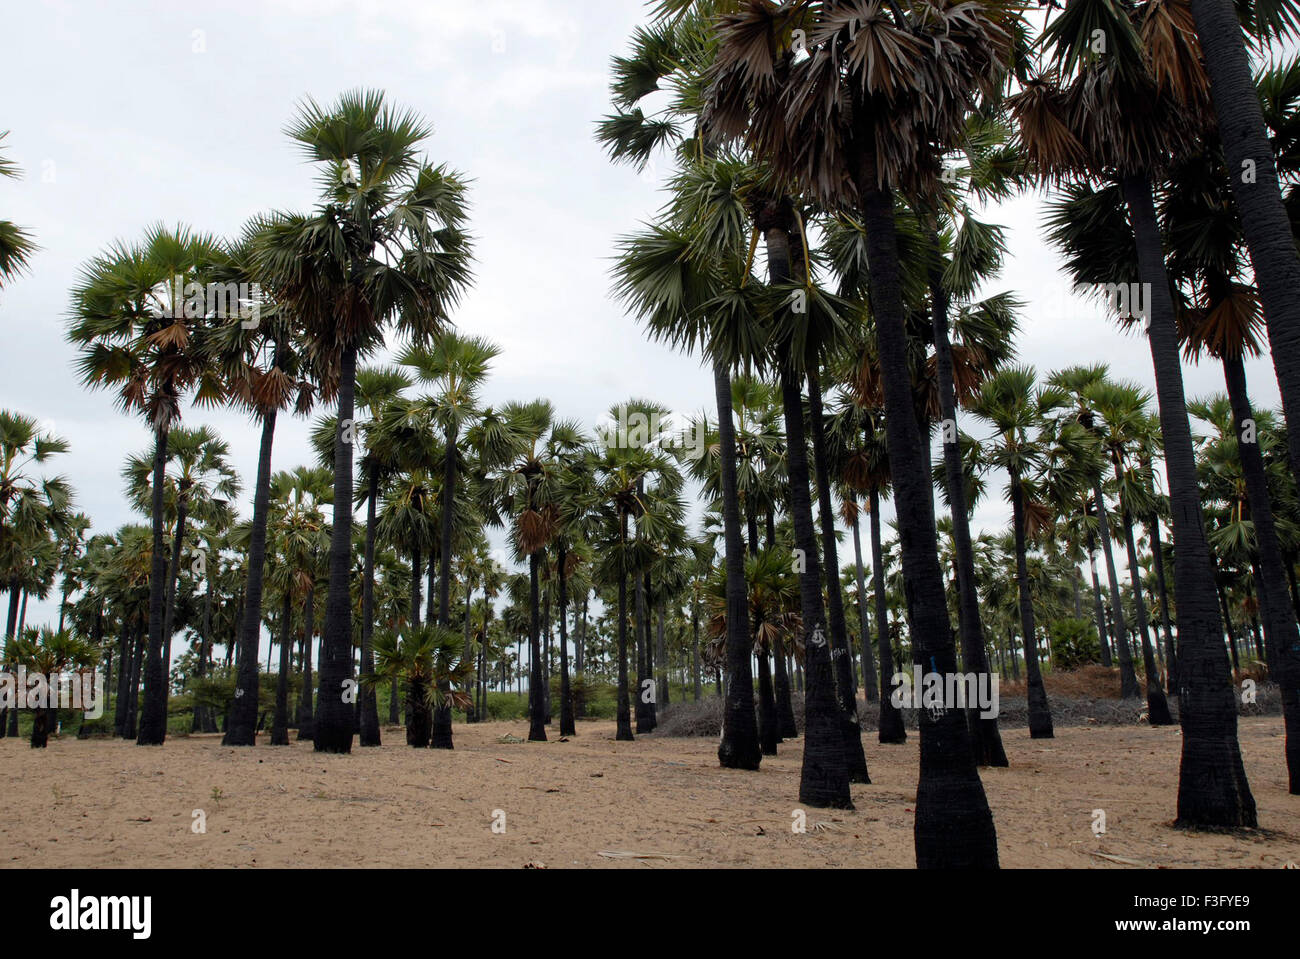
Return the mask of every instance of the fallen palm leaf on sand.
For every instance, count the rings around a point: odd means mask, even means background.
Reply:
[[[684,857],[652,853],[640,853],[625,851],[600,851],[597,856],[608,859],[621,859],[667,861],[684,858]]]

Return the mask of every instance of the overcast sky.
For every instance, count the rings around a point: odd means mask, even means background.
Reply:
[[[47,2],[8,8],[0,52],[10,83],[0,130],[10,130],[8,156],[26,170],[22,181],[0,180],[0,216],[30,229],[41,247],[29,273],[0,292],[0,407],[36,416],[73,446],[53,468],[67,476],[99,532],[142,520],[126,506],[119,470],[127,454],[149,448],[150,436],[140,421],[116,411],[110,396],[83,391],[73,368],[74,351],[63,340],[71,287],[82,264],[117,239],[133,241],[157,221],[233,236],[250,216],[273,209],[308,211],[316,197],[313,175],[282,130],[305,95],[326,104],[347,88],[382,88],[394,103],[420,111],[435,127],[428,156],[473,178],[472,229],[477,238],[477,282],[455,319],[461,330],[495,340],[504,350],[485,395],[491,404],[547,396],[561,414],[593,423],[612,405],[635,395],[686,413],[712,407],[711,377],[696,360],[648,342],[609,295],[612,240],[652,215],[661,203],[654,176],[611,165],[593,138],[593,122],[608,110],[608,64],[646,13],[641,0],[367,0],[261,0],[257,2]],[[1082,362],[1108,362],[1117,376],[1153,383],[1146,342],[1120,333],[1093,307],[1070,299],[1058,259],[1041,238],[1042,198],[1026,195],[987,217],[1010,226],[1011,258],[998,289],[1012,289],[1028,302],[1019,341],[1020,358],[1043,371]],[[211,423],[228,440],[246,487],[255,475],[259,431],[238,413],[204,411],[186,414],[187,424]],[[306,423],[294,420],[278,430],[274,467],[285,469],[310,460]],[[1249,366],[1256,404],[1276,406],[1279,401],[1270,361]],[[1223,390],[1221,370],[1209,364],[1185,370],[1190,397]],[[975,515],[978,527],[1004,529],[1009,514],[999,499],[989,499]],[[54,618],[55,605],[31,606],[29,625]]]

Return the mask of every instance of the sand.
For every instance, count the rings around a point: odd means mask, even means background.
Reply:
[[[45,751],[30,750],[24,741],[0,740],[0,865],[11,867],[440,867],[444,868],[911,867],[918,753],[915,735],[907,746],[885,748],[866,738],[872,785],[853,786],[854,812],[807,810],[807,832],[795,834],[801,742],[788,743],[755,774],[719,770],[713,741],[645,738],[615,744],[612,723],[583,723],[573,741],[542,744],[502,743],[502,737],[526,737],[525,724],[494,724],[456,728],[456,752],[407,749],[400,729],[385,730],[386,747],[341,757],[318,756],[308,744],[239,750],[222,748],[218,737],[175,739],[159,750],[116,741],[56,741]],[[1172,828],[1180,744],[1179,729],[1107,728],[1062,729],[1054,742],[1032,742],[1024,729],[1003,731],[1012,769],[983,771],[1004,867],[1133,868],[1139,866],[1277,868],[1300,862],[1300,798],[1286,795],[1282,719],[1244,720],[1240,739],[1263,830],[1235,835],[1185,833]],[[1094,810],[1106,811],[1106,835],[1094,836]]]

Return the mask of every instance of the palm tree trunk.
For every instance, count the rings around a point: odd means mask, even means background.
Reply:
[[[865,577],[860,529],[860,524],[856,518],[852,530],[854,544],[856,579],[860,632],[861,654],[861,666],[866,703],[878,703],[880,687],[877,682],[877,675],[870,637],[868,609],[869,603],[865,588]]]
[[[1133,590],[1138,633],[1140,637],[1146,681],[1148,712],[1148,722],[1152,727],[1173,725],[1174,721],[1161,686],[1150,639],[1148,616],[1142,589],[1141,574],[1131,515],[1121,495],[1122,522],[1127,546],[1131,586]],[[1117,480],[1122,480],[1120,467],[1116,464]]]
[[[165,742],[167,725],[166,706],[167,667],[163,662],[163,639],[167,562],[164,550],[164,490],[168,435],[166,429],[156,429],[155,434],[152,499],[153,548],[150,581],[149,620],[149,638],[144,677],[144,703],[141,715],[137,745],[161,745]]]
[[[1102,665],[1108,669],[1112,667],[1112,659],[1101,589],[1096,562],[1096,542],[1094,534],[1089,530],[1088,541],[1089,561],[1093,587],[1094,611],[1101,647]]]
[[[895,666],[889,634],[888,608],[884,570],[880,492],[873,488],[869,495],[869,502],[877,645],[880,657],[880,681],[879,742],[884,745],[900,745],[906,743],[907,735],[901,711],[894,702],[895,682]]]
[[[117,698],[114,719],[114,733],[120,738],[125,738],[125,728],[128,702],[132,655],[132,621],[123,610],[121,631],[119,637],[119,673],[117,687]]]
[[[1179,602],[1180,717],[1184,733],[1177,824],[1184,827],[1256,827],[1257,809],[1246,777],[1237,736],[1238,713],[1221,641],[1222,625],[1214,599],[1214,570],[1204,526],[1191,433],[1186,410],[1176,322],[1150,179],[1143,176],[1125,178],[1123,187],[1136,242],[1140,278],[1150,292],[1150,340],[1160,411],[1168,484],[1173,514],[1173,537],[1178,560],[1175,564],[1175,594]],[[1292,356],[1300,352],[1300,341],[1291,340]],[[1294,240],[1286,240],[1294,264]]]
[[[1159,516],[1153,515],[1147,525],[1152,542],[1153,559],[1156,576],[1161,617],[1165,638],[1165,657],[1167,665],[1168,678],[1166,689],[1169,695],[1177,697],[1178,681],[1178,670],[1176,644],[1171,622],[1167,583],[1163,555],[1163,548]]]
[[[168,566],[163,635],[163,659],[164,669],[170,674],[172,643],[174,632],[177,583],[182,556],[188,509],[188,496],[184,492],[178,498],[178,506],[171,559]],[[164,708],[170,693],[170,681],[164,684]]]
[[[1029,581],[1027,559],[1027,542],[1024,491],[1018,470],[1012,468],[1010,476],[1021,627],[1024,635],[1030,735],[1032,739],[1054,739],[1053,723],[1040,669],[1036,626]]]
[[[948,496],[952,521],[958,596],[959,626],[963,665],[968,672],[975,672],[984,682],[989,670],[975,577],[975,565],[960,448],[957,441],[957,407],[949,329],[949,298],[939,266],[939,238],[932,213],[929,237],[933,260],[929,273],[938,385],[944,437],[945,486]],[[977,708],[967,708],[966,717],[978,766],[1006,768],[1009,764],[1001,740],[996,717],[983,718]]]
[[[880,188],[874,146],[863,149],[857,183],[867,237],[870,293],[885,402],[887,446],[900,525],[904,579],[907,586],[907,611],[915,662],[942,676],[957,673],[956,650],[947,608],[943,577],[939,562],[928,446],[923,444],[915,414],[892,192]],[[918,868],[997,868],[996,831],[975,763],[964,714],[952,708],[933,713],[920,711],[921,742],[920,777],[917,793],[915,841]],[[874,130],[867,127],[862,143],[874,143]]]
[[[742,535],[737,481],[736,440],[730,373],[724,362],[714,359],[713,369],[719,433],[721,485],[725,548],[726,610],[727,637],[726,641],[727,683],[722,736],[718,751],[720,766],[731,769],[758,770],[762,761],[755,712],[753,676],[750,664],[751,645],[748,626],[748,597],[745,576],[745,548]]]
[[[272,746],[290,746],[288,697],[289,691],[289,675],[291,671],[292,629],[292,591],[286,588],[281,610],[280,662],[271,742]]]
[[[266,559],[266,546],[273,450],[277,413],[272,409],[264,417],[255,490],[242,623],[240,629],[238,670],[235,700],[231,708],[223,745],[237,747],[251,747],[256,745],[259,688],[257,656],[262,626],[262,605]]]
[[[196,677],[200,682],[204,678],[211,649],[213,592],[213,575],[205,571],[205,593],[198,659],[196,666]],[[196,704],[193,711],[191,733],[206,733],[209,720],[207,706]]]
[[[372,463],[367,471],[367,513],[363,565],[361,641],[361,671],[359,744],[363,748],[374,748],[382,746],[382,737],[379,725],[376,687],[365,680],[374,673],[373,636],[375,613],[374,607],[375,559],[377,528],[377,502],[379,491],[379,466]]]
[[[790,512],[794,527],[796,547],[801,564],[799,580],[800,604],[804,637],[806,681],[804,737],[805,743],[800,786],[800,802],[816,808],[853,808],[841,712],[835,694],[835,677],[831,651],[825,632],[821,567],[813,519],[802,398],[798,378],[783,365],[780,375],[787,434],[787,466],[790,488]]]
[[[700,649],[700,629],[698,601],[692,601],[692,635],[693,639],[692,656],[694,702],[699,703],[702,698],[702,683]]]
[[[328,569],[329,580],[320,654],[318,708],[314,742],[316,751],[340,754],[351,753],[356,712],[344,698],[345,686],[355,679],[352,670],[352,609],[350,585],[351,572],[353,505],[353,453],[352,431],[354,427],[357,346],[351,345],[343,350],[339,377],[338,420],[334,454],[334,511]]]
[[[529,742],[546,742],[545,705],[542,686],[543,678],[541,655],[540,601],[539,592],[539,568],[540,550],[529,555],[530,591],[530,632],[529,636],[530,668],[529,706],[530,722]]]
[[[1300,265],[1293,226],[1282,198],[1274,152],[1269,140],[1240,21],[1231,0],[1191,0],[1219,123],[1219,132],[1234,197],[1251,257],[1267,326],[1289,434],[1300,437]],[[1300,483],[1300,442],[1289,444],[1291,471]],[[1183,620],[1180,601],[1180,635]]]
[[[631,708],[629,699],[627,649],[628,592],[627,583],[628,515],[626,509],[620,507],[620,569],[618,583],[618,621],[617,634],[618,656],[618,679],[616,719],[617,725],[616,741],[634,741],[631,722]]]
[[[1121,675],[1121,697],[1125,699],[1138,698],[1139,688],[1127,639],[1128,634],[1112,541],[1109,513],[1106,506],[1100,473],[1094,479],[1094,494],[1099,521],[1100,533],[1108,572],[1116,651]]]
[[[776,756],[779,742],[776,712],[771,670],[770,654],[764,650],[757,655],[759,686],[759,701],[758,720],[760,745],[763,756]]]
[[[315,589],[313,585],[307,592],[304,607],[304,627],[302,643],[302,683],[298,721],[298,741],[314,741],[314,722],[312,664],[313,640],[315,628],[314,601]]]
[[[832,500],[830,472],[826,447],[823,399],[818,370],[812,365],[807,372],[819,518],[822,532],[822,561],[828,608],[832,654],[845,755],[845,761],[851,783],[871,784],[862,741],[862,732],[857,709],[852,650],[849,641],[841,591],[835,516]]]
[[[560,720],[560,735],[563,737],[576,736],[576,729],[569,669],[567,622],[568,609],[567,570],[567,548],[562,540],[558,545],[557,556],[560,614],[559,622],[560,632],[560,693],[561,697]]]
[[[1284,561],[1275,522],[1262,453],[1258,442],[1249,442],[1256,430],[1253,410],[1250,402],[1242,356],[1238,354],[1224,360],[1227,388],[1239,437],[1238,445],[1256,537],[1259,572],[1259,601],[1270,672],[1281,687],[1285,727],[1287,732],[1286,753],[1291,795],[1300,795],[1300,645],[1297,641],[1297,621],[1290,601]]]
[[[782,739],[793,739],[798,737],[798,730],[793,707],[791,686],[787,661],[787,654],[783,638],[778,634],[774,641],[775,673],[774,679],[776,704],[778,737]]]
[[[1226,629],[1231,655],[1231,665],[1234,676],[1240,672],[1240,662],[1238,652],[1238,641],[1234,622],[1231,614],[1231,610],[1225,588],[1219,584],[1217,593],[1221,612]]]

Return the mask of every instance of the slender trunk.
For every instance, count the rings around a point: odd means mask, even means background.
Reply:
[[[1131,514],[1121,495],[1122,524],[1125,534],[1131,584],[1137,621],[1136,626],[1140,640],[1145,672],[1149,723],[1152,727],[1173,725],[1174,721],[1162,688],[1151,645],[1148,618],[1141,580],[1141,568],[1139,564]],[[1117,463],[1116,468],[1116,480],[1122,480],[1121,469]]]
[[[1089,530],[1088,539],[1089,561],[1093,587],[1094,611],[1101,647],[1102,665],[1108,669],[1112,667],[1112,658],[1100,583],[1097,569],[1096,556],[1096,542],[1094,534]]]
[[[1191,433],[1186,410],[1176,322],[1150,179],[1146,176],[1125,178],[1123,185],[1136,242],[1140,278],[1149,292],[1150,338],[1160,411],[1168,483],[1173,515],[1173,537],[1178,559],[1175,565],[1175,591],[1179,605],[1180,713],[1183,737],[1177,824],[1183,827],[1256,827],[1256,806],[1246,777],[1237,736],[1238,712],[1221,642],[1222,626],[1214,597],[1214,568],[1205,531]],[[1294,240],[1288,238],[1291,260],[1295,260]],[[1300,353],[1292,341],[1292,356]]]
[[[634,741],[631,722],[631,708],[629,703],[627,648],[628,592],[627,584],[628,514],[625,508],[620,507],[620,569],[618,583],[618,619],[617,634],[618,656],[618,679],[616,719],[617,725],[616,741]]]
[[[541,656],[541,642],[539,588],[539,561],[542,554],[538,551],[529,555],[530,591],[530,632],[529,636],[530,672],[529,704],[530,724],[529,742],[546,742],[545,704],[542,686],[543,678]]]
[[[906,742],[907,736],[902,714],[894,699],[896,690],[894,658],[889,633],[888,608],[884,572],[880,492],[872,488],[869,501],[874,594],[877,637],[877,646],[880,656],[880,683],[879,742],[885,745],[900,745]]]
[[[126,738],[125,730],[128,702],[132,655],[132,621],[123,613],[119,643],[119,672],[116,695],[117,699],[114,717],[114,733],[121,738]]]
[[[298,741],[314,741],[314,721],[312,663],[313,640],[315,629],[314,602],[316,588],[312,587],[308,589],[304,606],[304,629],[302,643],[302,684],[298,722]]]
[[[1282,197],[1275,157],[1268,135],[1241,24],[1231,0],[1192,0],[1191,5],[1211,85],[1230,182],[1251,258],[1267,325],[1289,436],[1300,436],[1300,265],[1293,226]],[[1300,442],[1290,443],[1291,471],[1300,483]],[[1180,591],[1176,588],[1180,601],[1180,634],[1184,631]]]
[[[694,702],[699,703],[702,697],[702,682],[700,648],[700,628],[698,600],[692,600],[692,657]]]
[[[291,671],[292,629],[292,592],[286,588],[281,610],[280,662],[271,742],[272,746],[290,746],[288,697],[289,695],[289,675]]]
[[[213,576],[205,571],[205,594],[198,660],[196,667],[197,680],[202,681],[205,675],[212,644]],[[192,733],[207,733],[211,731],[208,727],[211,722],[208,707],[196,704],[194,709],[191,729]]]
[[[568,559],[566,546],[562,541],[558,547],[557,555],[560,613],[559,623],[560,629],[560,676],[561,684],[560,735],[563,737],[576,736],[576,728],[569,669],[567,622],[568,611],[567,566]]]
[[[887,446],[899,519],[907,610],[915,663],[942,676],[957,672],[956,652],[938,555],[929,449],[923,442],[915,415],[892,191],[881,189],[874,149],[874,130],[867,128],[863,142],[873,144],[863,151],[858,187],[867,237],[870,291],[885,404]],[[918,868],[996,868],[998,864],[996,830],[974,759],[964,714],[954,708],[920,712],[921,743],[920,778],[917,792],[915,842]]]
[[[880,688],[877,681],[877,674],[870,636],[868,608],[869,603],[865,587],[865,577],[860,529],[860,523],[855,519],[852,531],[853,535],[861,650],[861,666],[866,702],[870,704],[878,703]]]
[[[832,500],[830,471],[826,446],[822,393],[818,371],[814,366],[807,373],[818,506],[822,537],[822,561],[828,608],[832,653],[846,764],[851,783],[871,784],[862,741],[862,732],[857,710],[852,651],[849,643],[839,578],[839,567],[835,517]]]
[[[183,546],[188,510],[188,494],[182,491],[178,498],[178,509],[173,542],[171,559],[168,567],[163,632],[163,665],[169,679],[164,684],[164,709],[169,698],[170,684],[171,651],[174,629],[177,583],[183,551]]]
[[[166,737],[166,667],[163,661],[163,637],[167,564],[164,548],[164,490],[168,435],[165,429],[157,429],[155,435],[152,499],[153,546],[150,581],[148,650],[144,670],[144,698],[137,745],[163,745]]]
[[[730,376],[727,365],[715,359],[713,368],[719,430],[721,486],[725,548],[726,610],[726,669],[728,680],[725,699],[723,732],[718,751],[720,766],[731,769],[758,770],[761,762],[761,752],[754,710],[753,678],[750,663],[751,650],[748,626],[748,598],[744,566],[745,562],[737,485],[736,440]]]
[[[1163,555],[1163,547],[1159,516],[1153,515],[1147,524],[1152,543],[1153,559],[1157,585],[1161,619],[1165,637],[1165,658],[1168,672],[1166,688],[1169,695],[1176,696],[1178,687],[1178,672],[1176,644],[1171,622],[1167,583]]]
[[[1116,652],[1121,674],[1121,698],[1130,699],[1139,697],[1139,688],[1128,642],[1128,630],[1122,602],[1122,598],[1112,542],[1109,512],[1106,506],[1101,478],[1099,473],[1094,480],[1094,494],[1099,520],[1101,538],[1108,572]]]
[[[1028,576],[1026,523],[1024,490],[1018,470],[1012,468],[1010,476],[1021,628],[1025,641],[1025,651],[1030,734],[1032,739],[1054,739],[1053,722],[1039,666],[1037,631]]]
[[[758,720],[760,747],[764,756],[777,756],[779,739],[771,669],[770,654],[764,649],[757,655],[759,686],[759,701]]]
[[[658,696],[662,698],[662,704],[665,710],[671,703],[671,689],[665,636],[666,620],[666,612],[661,603],[658,613],[656,630],[655,657],[654,667],[657,671],[656,691]]]
[[[791,686],[787,660],[787,654],[783,638],[778,634],[774,640],[775,672],[774,678],[777,716],[777,728],[779,739],[793,739],[799,736],[793,707]]]
[[[826,637],[820,561],[813,518],[801,392],[797,376],[784,366],[780,372],[787,436],[787,465],[790,487],[790,510],[800,566],[799,586],[807,679],[804,731],[805,744],[800,787],[800,802],[816,808],[853,808],[842,716],[836,696],[831,646]]]
[[[248,557],[248,566],[239,642],[239,661],[235,700],[231,708],[223,745],[239,747],[256,746],[259,688],[257,656],[262,629],[262,610],[266,557],[266,544],[276,413],[273,409],[264,417],[254,500],[254,508]]]
[[[1234,677],[1240,673],[1240,662],[1238,652],[1238,641],[1229,603],[1226,591],[1221,584],[1218,588],[1218,597],[1221,611],[1228,638],[1231,655],[1231,665]]]
[[[949,330],[949,298],[939,265],[939,238],[932,214],[929,238],[933,263],[929,271],[932,325],[936,351],[936,365],[942,424],[945,477],[952,521],[958,596],[959,630],[964,670],[979,675],[981,683],[988,681],[989,670],[976,584],[974,555],[969,524],[969,514],[958,436],[957,404]],[[966,716],[977,766],[1006,768],[1009,764],[1001,740],[996,717],[984,718],[977,708],[967,707]]]
[[[1238,447],[1250,505],[1250,512],[1256,535],[1258,562],[1259,602],[1270,673],[1281,688],[1284,719],[1287,736],[1285,749],[1291,795],[1300,795],[1300,644],[1297,640],[1297,622],[1289,596],[1283,556],[1277,532],[1271,500],[1242,358],[1239,354],[1224,361],[1227,386],[1239,439]]]
[[[638,572],[635,582],[635,609],[637,674],[636,731],[638,735],[651,733],[656,725],[650,711],[658,691],[654,689],[648,666],[649,629],[646,598],[646,573]],[[637,532],[637,542],[641,540],[641,523],[638,517]]]
[[[382,737],[379,725],[376,687],[368,679],[374,672],[373,637],[375,614],[375,559],[377,528],[377,503],[379,492],[379,466],[372,463],[367,471],[367,513],[363,565],[361,640],[361,670],[359,743],[362,748],[373,748],[382,746]]]

